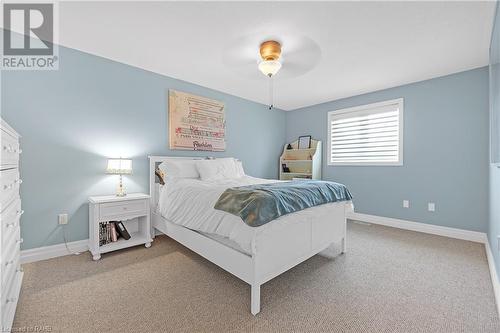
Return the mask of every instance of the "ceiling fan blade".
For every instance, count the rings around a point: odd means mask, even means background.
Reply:
[[[304,75],[313,69],[317,63],[317,62],[290,61],[285,61],[287,62],[283,64],[282,68],[275,78],[279,79],[277,77],[285,79],[294,78],[299,76]]]
[[[284,35],[274,39],[282,42],[282,57],[281,55],[282,67],[276,77],[285,79],[303,75],[311,70],[318,64],[321,58],[321,50],[317,43],[308,37],[295,35]],[[261,79],[265,79],[264,75],[258,70],[258,64],[260,60],[259,49],[260,44],[267,39],[257,34],[240,38],[228,44],[231,46],[224,50],[222,56],[222,63],[230,70],[243,77],[255,80]]]

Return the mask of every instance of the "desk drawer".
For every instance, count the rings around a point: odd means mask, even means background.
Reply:
[[[4,167],[8,166],[13,167],[17,167],[19,163],[19,155],[21,151],[19,147],[19,142],[17,138],[15,138],[2,129],[0,130],[1,134],[1,138],[0,142],[1,142],[0,152],[1,156],[1,166]]]
[[[148,200],[130,200],[130,201],[115,203],[104,203],[99,205],[99,217],[100,221],[107,221],[115,219],[122,219],[131,218],[139,216],[148,214]]]
[[[14,198],[17,195],[19,195],[19,185],[21,182],[19,175],[18,169],[10,169],[6,170],[0,171],[0,211],[3,211],[7,206]]]

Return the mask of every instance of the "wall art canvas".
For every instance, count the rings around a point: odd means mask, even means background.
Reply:
[[[173,90],[169,90],[169,104],[168,108],[169,132],[169,149],[186,150],[215,151],[225,151],[226,146],[225,137],[225,114],[224,103],[211,99]]]

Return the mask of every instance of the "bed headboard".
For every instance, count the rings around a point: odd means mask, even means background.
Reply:
[[[156,207],[158,202],[159,188],[159,183],[155,174],[155,171],[159,164],[163,162],[163,161],[175,159],[176,160],[202,160],[207,158],[205,157],[184,157],[162,156],[149,156],[149,169],[150,187],[151,205],[151,209],[156,212]]]

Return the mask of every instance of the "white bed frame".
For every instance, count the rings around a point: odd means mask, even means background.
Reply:
[[[247,255],[201,234],[174,223],[166,219],[158,213],[156,208],[158,200],[157,196],[155,170],[156,166],[163,161],[171,159],[179,159],[178,157],[150,156],[150,186],[152,227],[168,236],[210,261],[232,274],[251,285],[251,313],[255,315],[260,312],[260,286],[327,248],[333,243],[340,242],[342,246],[342,253],[346,252],[346,213],[351,207],[350,203],[337,203],[332,205],[331,220],[327,223],[310,220],[295,224],[281,233],[279,239],[265,238],[259,238],[259,243],[255,245],[258,250],[254,256]],[[202,159],[193,157],[184,158],[180,159]]]

